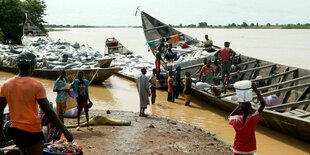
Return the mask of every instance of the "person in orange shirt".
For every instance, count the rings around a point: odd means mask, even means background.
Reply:
[[[174,98],[173,87],[174,80],[173,76],[173,72],[171,71],[169,71],[169,76],[167,81],[168,85],[168,96],[167,101],[174,102]]]
[[[42,84],[36,80],[32,79],[31,76],[34,71],[34,68],[36,64],[36,57],[34,54],[27,52],[23,52],[16,58],[19,71],[18,75],[13,77],[9,79],[1,86],[0,91],[0,134],[0,147],[5,147],[5,138],[3,134],[3,112],[7,104],[9,105],[9,111],[11,126],[10,124],[10,129],[11,135],[15,143],[20,149],[24,155],[42,155],[43,151],[44,143],[43,144],[44,137],[42,131],[41,125],[41,121],[39,117],[39,112],[38,105],[42,108],[48,119],[59,128],[61,129],[68,141],[73,141],[73,136],[66,128],[49,105],[49,102],[46,96],[46,92]]]
[[[200,72],[200,74],[199,79],[203,82],[210,82],[208,83],[212,82],[212,81],[214,77],[214,69],[211,65],[211,62],[207,62],[209,61],[206,59],[204,59],[204,63],[201,67],[196,74]]]

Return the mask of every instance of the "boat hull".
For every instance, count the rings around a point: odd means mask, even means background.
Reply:
[[[77,79],[77,74],[79,71],[83,71],[84,73],[84,77],[90,81],[91,81],[91,84],[100,84],[106,80],[111,76],[121,70],[123,69],[119,68],[99,68],[97,69],[81,69],[77,70],[75,69],[71,69],[65,70],[66,72],[68,81],[73,81],[76,77]],[[59,70],[38,69],[37,69],[36,68],[32,76],[42,78],[55,80],[56,79],[59,77]],[[13,73],[18,73],[18,69],[13,67],[0,66],[0,71],[3,71]]]
[[[286,134],[308,142],[310,142],[310,118],[301,118],[297,116],[290,116],[282,112],[278,112],[277,110],[270,110],[266,107],[262,114],[262,118],[260,124],[271,129],[282,132]],[[192,95],[196,97],[201,100],[205,101],[205,103],[216,107],[229,113],[235,109],[238,105],[238,103],[233,101],[226,98],[219,97],[215,96],[209,92],[203,90],[199,90],[195,88],[192,88]],[[293,92],[295,95],[291,95],[288,99],[294,101],[298,98],[293,96],[299,96],[305,90],[307,89],[307,86]],[[310,74],[309,70],[302,69],[298,68],[298,77],[305,76]],[[284,68],[295,68],[278,64],[276,64],[277,68],[278,74],[283,72]],[[274,84],[279,83],[279,80],[283,80],[284,77],[279,77],[278,79],[270,80],[273,81],[270,85]],[[260,61],[260,64],[267,65],[274,64],[270,62],[256,59],[256,60]],[[267,69],[261,69],[259,74],[262,75],[266,74],[270,71]],[[302,80],[297,83],[301,84],[309,82],[309,77],[308,79]],[[287,92],[283,92],[278,95],[282,100]],[[242,60],[250,60],[254,58],[243,56]],[[253,80],[250,75],[245,75],[244,78],[245,79]],[[285,110],[290,112],[291,107]],[[289,104],[287,103],[282,103],[282,105]],[[305,113],[309,113],[306,110]],[[310,112],[309,115],[310,117]]]

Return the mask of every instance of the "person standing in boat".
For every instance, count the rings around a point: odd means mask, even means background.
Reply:
[[[177,66],[176,71],[174,75],[174,82],[173,86],[174,90],[174,98],[177,99],[178,99],[179,93],[181,89],[181,66]]]
[[[66,88],[66,74],[65,70],[60,70],[59,75],[60,73],[59,79],[58,77],[54,85],[53,91],[56,92],[57,92],[56,101],[56,111],[61,121],[64,122],[63,114],[65,113],[66,109],[67,95],[68,97],[67,92],[70,90]]]
[[[161,71],[160,69],[161,61],[165,61],[162,59],[162,53],[165,53],[165,47],[166,49],[165,43],[163,39],[162,40],[161,38],[160,43],[156,49],[155,52],[156,50],[155,56],[156,60],[155,58],[155,66],[157,77],[158,79],[160,75],[160,71]]]
[[[169,44],[169,46],[166,53],[165,52],[165,57],[164,58],[169,62],[173,62],[176,57],[176,54],[172,52],[173,45],[171,44]]]
[[[213,46],[213,41],[210,39],[209,38],[207,34],[206,33],[205,38],[207,40],[203,41],[203,46],[207,52],[212,52],[215,50],[211,47]]]
[[[45,89],[41,82],[38,81],[31,78],[36,64],[36,56],[29,52],[23,52],[17,56],[17,66],[19,70],[18,75],[11,78],[4,82],[0,89],[0,126],[1,124],[0,133],[0,147],[5,147],[5,138],[3,134],[3,112],[7,104],[9,105],[10,121],[11,122],[10,129],[11,135],[15,143],[19,148],[24,155],[28,155],[33,154],[38,155],[42,155],[44,146],[43,142],[44,138],[41,125],[41,121],[39,117],[39,113],[38,104],[47,117],[49,121],[62,130],[66,138],[70,143],[73,139],[73,136],[67,129],[50,106],[47,98]]]
[[[149,96],[151,96],[149,85],[149,80],[147,76],[145,75],[147,72],[146,68],[142,68],[141,71],[141,76],[137,79],[136,84],[139,95],[140,101],[140,111],[139,116],[146,117],[144,116],[148,116],[145,114],[145,110],[149,104]]]
[[[189,106],[190,104],[191,91],[191,87],[192,81],[190,72],[186,72],[185,74],[186,76],[184,88],[183,92],[185,100],[185,106]]]
[[[256,151],[256,143],[255,132],[255,128],[257,124],[260,120],[261,119],[261,115],[266,104],[265,101],[258,90],[256,84],[252,82],[252,88],[257,95],[258,98],[260,102],[260,106],[258,110],[253,113],[250,112],[253,110],[250,102],[241,102],[234,111],[230,114],[228,118],[229,120],[229,124],[232,125],[235,131],[236,132],[232,149],[234,153],[234,155],[242,155],[240,154],[253,155]]]
[[[229,80],[230,71],[233,60],[233,59],[236,54],[229,46],[230,46],[230,43],[228,42],[224,42],[224,46],[226,46],[215,53],[216,58],[220,60],[221,71],[221,75],[223,84],[227,83]],[[227,77],[227,79],[224,78]],[[228,81],[223,81],[226,80]]]
[[[155,104],[156,96],[156,70],[155,67],[152,71],[152,74],[149,80],[150,85],[151,84],[150,88],[151,92],[151,103],[154,104]]]
[[[174,82],[173,73],[172,71],[169,71],[169,75],[167,80],[168,88],[168,94],[167,101],[174,102],[174,98],[173,85]]]
[[[87,128],[88,130],[92,130],[92,128],[93,127],[89,126],[89,115],[88,110],[89,112],[89,105],[92,105],[92,103],[89,97],[89,93],[88,89],[89,85],[89,81],[85,79],[84,78],[84,73],[83,71],[79,71],[78,74],[78,78],[73,81],[71,85],[71,87],[76,94],[78,94],[77,99],[76,97],[78,113],[77,120],[78,125],[76,129],[78,130],[76,131],[80,131],[80,118],[81,112],[84,108],[84,110],[86,117]]]

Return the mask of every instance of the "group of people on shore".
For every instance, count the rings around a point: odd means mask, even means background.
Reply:
[[[16,58],[19,71],[18,75],[7,80],[0,86],[0,125],[3,125],[4,121],[3,114],[5,108],[7,104],[9,105],[10,121],[10,125],[9,132],[16,145],[24,155],[28,155],[32,154],[39,155],[43,154],[44,141],[46,139],[55,141],[60,139],[62,133],[68,142],[73,141],[73,136],[71,132],[69,132],[64,124],[64,114],[66,110],[66,104],[69,91],[76,94],[76,98],[78,115],[78,125],[77,130],[80,130],[80,116],[83,108],[86,116],[87,126],[87,130],[92,130],[88,123],[89,120],[88,109],[92,103],[89,97],[88,90],[89,80],[84,79],[83,72],[78,72],[77,79],[74,80],[69,87],[67,87],[66,74],[64,70],[60,70],[60,77],[56,80],[53,91],[57,92],[56,101],[56,113],[52,107],[51,102],[48,101],[45,89],[42,83],[32,78],[31,77],[34,71],[36,63],[36,56],[29,52],[23,52]],[[39,112],[38,105],[43,112],[49,123],[53,125],[56,128],[58,135],[50,134],[55,137],[51,139],[44,136],[42,129],[43,122],[39,116]],[[0,129],[0,147],[6,147],[6,140],[2,126]]]
[[[243,154],[252,155],[256,150],[255,128],[257,124],[261,118],[261,114],[266,104],[265,101],[258,90],[256,84],[252,82],[252,88],[257,95],[260,103],[260,106],[257,111],[253,110],[250,102],[240,102],[234,111],[228,117],[230,126],[232,125],[236,133],[232,149],[235,155]],[[220,81],[223,85],[223,89],[222,92],[226,93],[226,87],[229,83],[233,83],[237,81],[239,75],[229,75],[233,72],[238,72],[239,70],[238,63],[235,58],[236,54],[230,47],[230,42],[224,42],[224,47],[216,52],[215,55],[216,60],[212,62],[205,59],[203,64],[200,68],[194,75],[200,73],[199,80],[211,84],[219,84],[218,79],[220,76]],[[177,67],[174,75],[173,71],[169,71],[167,82],[168,86],[168,95],[167,100],[173,103],[175,98],[178,98],[179,90],[179,82],[181,81],[180,72],[181,68]],[[190,72],[186,72],[185,75],[186,75],[183,93],[185,101],[185,105],[190,105],[190,97],[192,84],[192,80]],[[214,52],[213,43],[208,37],[208,35],[205,35],[206,41],[203,42],[204,49],[210,52]],[[156,59],[155,63],[156,69],[154,69],[154,75],[155,73],[159,74],[160,70],[159,68],[161,59],[160,52],[157,52]]]
[[[139,95],[140,107],[140,111],[139,116],[148,116],[145,114],[145,110],[149,104],[149,96],[151,96],[151,103],[155,105],[156,95],[156,78],[157,72],[155,68],[151,71],[154,71],[149,79],[146,75],[146,68],[141,68],[141,74],[138,78],[136,82],[137,92],[138,90]],[[168,102],[174,102],[175,99],[178,99],[181,89],[181,67],[178,66],[174,74],[173,71],[169,71],[169,75],[167,79],[168,90],[167,99]],[[191,77],[190,72],[186,72],[185,85],[183,91],[183,93],[185,97],[185,105],[188,106],[190,105],[190,101],[191,85],[192,81]]]

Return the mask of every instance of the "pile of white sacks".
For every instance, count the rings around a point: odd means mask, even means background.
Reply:
[[[147,73],[146,76],[150,77],[152,73],[152,69],[154,68],[154,63],[149,62],[143,59],[142,56],[136,55],[134,54],[124,55],[117,53],[113,53],[115,54],[109,54],[104,57],[107,57],[114,58],[114,59],[111,64],[112,67],[121,67],[122,69],[119,73],[124,75],[130,77],[137,79],[141,73],[141,68],[145,68],[147,69]]]
[[[52,40],[48,40],[38,39],[38,40],[27,46],[16,48],[11,48],[7,45],[0,44],[0,65],[13,67],[17,65],[15,59],[18,55],[20,53],[24,51],[34,53],[37,57],[37,68],[52,69],[64,69],[87,68],[95,68],[98,60],[103,58],[103,55],[98,51],[94,49],[87,45],[80,45],[79,43],[71,44],[65,41],[61,40],[54,41]],[[62,61],[65,57],[69,57],[66,62]],[[47,65],[43,64],[44,61],[47,62]]]
[[[176,52],[187,53],[185,54],[180,56],[177,60],[173,62],[173,68],[174,70],[176,66],[181,66],[181,68],[194,65],[201,63],[203,63],[204,58],[210,57],[214,54],[213,53],[209,53],[201,48],[193,45],[188,48],[184,49],[179,48],[181,47],[173,48],[172,49],[172,50],[175,54]]]

